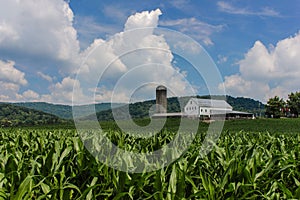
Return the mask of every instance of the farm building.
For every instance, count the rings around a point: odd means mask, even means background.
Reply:
[[[198,98],[191,98],[187,103],[185,107],[184,108],[184,113],[187,117],[208,118],[208,119],[212,118],[216,119],[217,118],[224,118],[228,119],[235,118],[253,118],[253,114],[251,113],[236,111],[233,110],[232,106],[228,104],[225,100],[202,99]]]
[[[176,117],[200,118],[203,119],[225,119],[248,118],[252,118],[254,117],[252,113],[242,112],[238,111],[234,111],[231,105],[230,105],[224,100],[203,99],[199,98],[191,98],[185,106],[183,111],[179,113],[167,113],[167,88],[161,85],[156,88],[156,113],[152,115],[152,118]]]

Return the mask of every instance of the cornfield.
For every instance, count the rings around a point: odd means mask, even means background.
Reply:
[[[141,173],[131,173],[119,171],[97,161],[85,148],[75,129],[65,129],[61,128],[53,129],[38,129],[32,128],[16,129],[0,129],[0,199],[300,199],[300,135],[296,133],[272,133],[268,132],[224,131],[211,152],[202,158],[198,155],[205,132],[199,133],[186,153],[170,165],[153,172]],[[156,136],[155,142],[148,141],[139,144],[130,137],[125,137],[121,131],[108,129],[106,134],[117,144],[127,149],[142,151],[150,151],[157,148],[157,140],[161,146],[171,140],[175,133],[166,129]]]

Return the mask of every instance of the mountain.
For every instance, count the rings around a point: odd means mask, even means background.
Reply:
[[[116,108],[115,107],[112,113],[112,109],[101,111],[96,113],[98,120],[103,121],[116,119],[129,119],[130,117],[134,119],[145,118],[149,117],[149,112],[152,113],[155,111],[155,100],[149,100],[147,101],[134,103]],[[265,110],[264,104],[256,100],[249,98],[239,97],[225,96],[227,97],[215,95],[210,96],[197,96],[197,98],[216,99],[225,99],[233,108],[233,110],[242,111],[253,113],[257,115],[260,113],[264,113],[264,108]],[[174,97],[168,98],[167,105],[167,112],[181,112],[183,108],[188,101],[191,97]],[[91,115],[81,118],[83,120],[92,120],[94,117],[94,115]],[[128,109],[130,116],[126,114]],[[113,115],[114,112],[114,117]]]
[[[42,102],[23,102],[21,103],[13,103],[13,105],[24,107],[28,108],[33,109],[54,115],[64,119],[73,119],[72,106],[66,105],[54,104]],[[89,115],[92,113],[91,108],[92,106],[96,106],[95,107],[96,112],[98,112],[109,109],[112,107],[117,107],[122,105],[124,104],[113,103],[115,104],[107,103],[101,103],[99,104],[91,105],[87,105],[73,106],[77,109],[75,110],[80,110],[79,114],[81,115],[77,117],[81,117]]]
[[[85,105],[73,106],[76,110],[77,117],[86,120],[93,119],[94,115],[92,115],[95,107],[96,114],[98,119],[102,121],[108,120],[112,120],[116,118],[121,119],[128,119],[131,115],[131,117],[136,119],[141,118],[145,118],[149,117],[149,112],[152,113],[155,111],[155,100],[148,100],[148,101],[133,103],[129,104],[129,105],[117,103],[105,103]],[[53,115],[57,116],[58,118],[69,119],[73,119],[72,106],[47,103],[43,102],[26,102],[22,103],[13,103],[9,105],[32,109]],[[226,98],[227,102],[232,106],[234,110],[250,112],[259,115],[259,113],[264,114],[264,104],[256,100],[249,98],[239,97],[225,96],[227,97],[215,95],[211,96],[207,95],[208,96],[197,96],[197,98],[201,98],[222,99]],[[181,112],[181,110],[187,102],[191,97],[173,97],[168,99],[168,103],[167,108],[168,112]],[[130,116],[124,114],[129,106],[129,110]],[[114,108],[115,117],[113,116],[112,107]]]
[[[71,119],[72,117],[72,107],[68,105],[50,104],[51,103],[39,102],[23,102],[21,103],[13,103],[13,105],[32,109],[50,114],[55,115],[61,118],[67,119]]]
[[[66,122],[66,121],[61,119],[57,116],[40,111],[35,110],[11,104],[5,103],[0,103],[0,126],[3,127],[13,126],[26,125],[41,125],[56,124]]]

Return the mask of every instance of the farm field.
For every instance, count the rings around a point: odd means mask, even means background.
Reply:
[[[198,155],[209,124],[201,123],[195,139],[186,153],[173,163],[157,171],[141,173],[129,173],[116,170],[96,160],[85,148],[75,128],[71,125],[67,127],[61,126],[10,128],[0,128],[0,199],[300,199],[300,119],[258,119],[256,120],[241,120],[227,121],[224,126],[222,134],[211,152],[202,158]],[[137,140],[122,133],[113,122],[102,122],[101,126],[112,141],[121,148],[133,151],[152,151],[170,142],[177,133],[179,121],[175,119],[169,119],[163,130],[153,137],[143,140]],[[137,124],[145,125],[150,121],[138,119]]]

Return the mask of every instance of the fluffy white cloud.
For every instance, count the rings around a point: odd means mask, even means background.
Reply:
[[[0,97],[0,101],[11,101],[15,100],[19,91],[20,87],[18,84],[6,82],[0,80],[1,90]]]
[[[151,27],[149,28],[157,27],[159,17],[162,13],[159,8],[155,10],[151,11],[150,12],[146,11],[132,15],[127,19],[124,30],[127,31],[133,29],[140,28]]]
[[[27,101],[35,100],[39,100],[40,96],[39,94],[31,90],[25,90],[27,91],[23,92],[22,99],[25,99]]]
[[[70,77],[65,77],[62,81],[57,83],[50,86],[51,93],[50,94],[42,95],[41,100],[44,101],[55,103],[59,103],[66,104],[64,103],[70,104],[72,103],[73,95],[73,89],[77,91],[76,95],[78,95],[74,98],[81,100],[77,102],[79,103],[77,104],[82,103],[88,102],[86,98],[83,94],[79,81],[74,79]]]
[[[132,78],[121,84],[122,92],[113,95],[118,96],[118,101],[130,99],[132,88],[143,82],[149,83],[166,84],[171,81],[174,86],[174,93],[182,95],[190,91],[183,72],[176,69],[172,66],[173,55],[168,44],[163,36],[153,32],[159,22],[159,17],[162,13],[159,9],[137,13],[129,17],[125,23],[123,32],[117,33],[106,40],[97,39],[85,50],[81,52],[77,38],[77,32],[73,26],[73,13],[66,1],[60,0],[46,0],[36,1],[0,0],[0,59],[15,60],[7,62],[0,62],[4,67],[0,67],[0,82],[3,86],[0,95],[1,99],[16,100],[37,100],[61,103],[71,103],[73,95],[73,88],[75,88],[77,103],[92,103],[90,88],[96,88],[104,86],[103,95],[97,96],[98,100],[109,100],[114,91],[114,87],[119,79],[127,76]],[[46,80],[52,85],[47,89],[37,94],[25,78],[25,74],[13,66],[23,66],[31,71],[36,71],[36,75]],[[44,69],[53,72],[62,72],[58,75],[62,82],[55,83],[52,77],[44,73]],[[81,63],[89,54],[89,58],[80,69],[81,79],[75,80],[75,74]],[[152,95],[154,90],[144,90],[145,96]],[[20,93],[20,87],[24,87],[25,92]],[[99,85],[92,84],[100,79]],[[143,70],[135,69],[143,65]]]
[[[61,0],[22,1],[16,0],[7,1],[5,0],[0,0],[0,59],[13,60],[6,62],[0,60],[0,78],[1,90],[0,95],[1,101],[29,101],[36,100],[56,102],[62,102],[70,103],[72,99],[72,92],[73,86],[70,82],[74,83],[67,78],[63,79],[62,83],[53,84],[53,78],[43,73],[44,68],[48,71],[63,72],[64,77],[73,73],[78,69],[80,60],[80,53],[79,42],[77,39],[77,32],[73,26],[73,13],[69,6],[68,2]],[[25,73],[15,68],[15,65],[24,67],[24,69],[30,69],[31,73],[36,70],[36,75],[46,80],[52,84],[50,87],[50,94],[41,95],[32,90],[32,86],[25,78]],[[21,87],[24,87],[25,92],[20,93]],[[46,87],[44,92],[40,93],[48,93]],[[31,86],[31,89],[26,88]]]
[[[124,31],[116,34],[106,41],[97,38],[86,51],[82,53],[82,56],[89,56],[80,70],[79,78],[83,91],[87,92],[91,88],[101,88],[97,90],[96,100],[106,101],[110,101],[113,93],[114,96],[113,101],[128,101],[137,88],[145,84],[163,84],[168,85],[170,89],[172,88],[173,92],[178,95],[182,95],[191,92],[188,84],[182,72],[172,66],[173,55],[163,35],[158,35],[154,33],[154,28],[158,27],[158,22],[161,11],[158,9],[153,11],[137,13],[129,17],[124,27]],[[150,90],[143,90],[144,97],[153,97],[155,86]],[[94,94],[85,94],[89,96]],[[99,85],[95,84],[99,81]]]
[[[1,89],[0,97],[0,101],[12,102],[23,101],[39,101],[40,99],[40,95],[37,93],[31,90],[26,90],[25,92],[21,93],[20,92],[20,86],[14,83],[11,83],[0,81]]]
[[[25,74],[19,70],[15,68],[15,62],[11,61],[6,61],[8,62],[2,61],[0,59],[0,80],[3,81],[13,83],[20,85],[25,85],[27,84],[27,80],[25,78]]]
[[[15,101],[16,99],[20,99],[21,95],[19,95],[19,91],[21,86],[24,86],[28,84],[28,82],[25,78],[25,73],[15,68],[15,62],[11,61],[4,61],[0,60],[0,83],[1,87],[0,94],[0,101]]]
[[[224,84],[228,93],[238,96],[240,95],[252,97],[259,99],[265,102],[271,97],[277,95],[286,98],[288,93],[299,90],[300,64],[300,32],[295,35],[295,36],[284,39],[280,41],[273,47],[268,49],[262,42],[256,41],[254,45],[245,55],[244,59],[239,62],[240,68],[240,72],[241,73],[226,77]]]
[[[35,63],[42,59],[44,64],[48,61],[59,63],[64,67],[68,66],[69,67],[77,61],[79,50],[79,43],[77,39],[77,33],[73,26],[73,13],[67,2],[60,0],[23,1],[15,0],[0,0],[0,52],[2,56],[6,56],[10,59],[20,63],[29,58],[35,61],[33,62],[31,67],[38,67],[40,65],[34,66]]]

